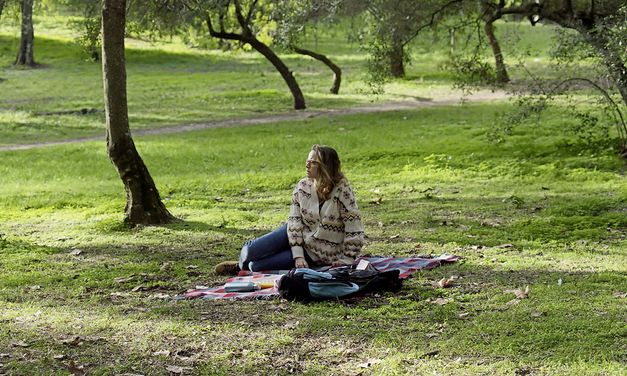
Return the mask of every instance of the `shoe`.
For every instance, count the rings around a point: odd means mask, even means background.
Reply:
[[[215,266],[214,271],[216,275],[236,275],[238,274],[240,270],[239,263],[236,261],[225,261],[220,263]]]

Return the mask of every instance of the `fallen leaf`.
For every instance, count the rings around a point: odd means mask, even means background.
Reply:
[[[77,256],[82,254],[84,252],[80,249],[76,248],[72,248],[69,253],[70,255]]]
[[[133,273],[132,275],[131,275],[127,277],[119,277],[114,279],[114,282],[119,283],[124,283],[133,280],[135,276]]]
[[[516,305],[520,303],[520,299],[513,299],[506,303],[507,306]]]
[[[144,289],[144,286],[140,285],[139,285],[135,287],[130,291],[135,292],[136,292],[140,291]]]
[[[622,292],[618,291],[613,293],[613,297],[618,298],[626,298],[627,296],[627,292]]]
[[[68,370],[69,371],[71,375],[80,376],[85,375],[86,373],[84,366],[77,366],[73,360],[70,360],[70,361],[67,366]]]
[[[84,339],[80,336],[74,336],[74,337],[66,339],[60,340],[60,343],[63,344],[71,346],[79,346],[82,344],[83,340]]]
[[[363,363],[359,364],[359,367],[362,368],[367,368],[377,364],[381,363],[381,360],[379,359],[368,359]]]
[[[528,297],[530,290],[529,286],[526,286],[524,290],[522,289],[506,290],[503,292],[508,293],[514,293],[517,299],[523,299],[527,297]]]
[[[168,299],[170,298],[169,294],[161,293],[156,293],[149,296],[149,299],[160,299],[165,300],[163,299]]]
[[[391,236],[390,235],[389,239],[395,239],[401,236],[399,235],[401,234],[396,234]]]
[[[39,285],[33,285],[28,287],[31,291],[40,290],[41,288],[41,286]]]
[[[167,371],[174,374],[182,374],[184,370],[183,367],[172,365],[170,365],[166,367],[166,369]]]
[[[162,264],[160,268],[160,271],[166,271],[170,270],[171,266],[172,265],[168,262],[166,262]]]
[[[534,310],[531,314],[532,317],[539,317],[543,315],[544,313],[540,311],[536,310]]]
[[[452,301],[452,299],[442,298],[438,298],[430,302],[433,304],[440,305],[444,305]]]
[[[53,359],[58,360],[64,360],[66,357],[66,355],[62,354],[58,354],[60,355],[55,355],[54,354]]]
[[[219,197],[214,197],[214,200],[217,202],[221,202],[225,200],[223,198],[218,196]]]
[[[153,352],[152,355],[153,356],[170,356],[171,353],[170,350],[158,350],[160,351]]]
[[[123,297],[128,297],[129,295],[129,293],[125,292],[113,292],[109,294],[111,295],[112,300],[116,300]]]
[[[12,342],[11,345],[13,347],[21,347],[25,348],[30,346],[31,345],[23,341],[15,341],[17,342]]]
[[[459,277],[454,275],[449,278],[444,278],[438,281],[439,282],[432,283],[432,286],[436,288],[446,288],[450,287],[454,285],[454,281],[458,279]]]
[[[101,336],[86,336],[81,338],[85,341],[93,342],[97,342],[106,340],[106,338]]]
[[[299,324],[299,321],[295,320],[290,320],[286,322],[283,327],[287,329],[292,329],[296,328]]]
[[[463,313],[459,313],[458,316],[460,318],[464,318],[469,316],[471,314],[467,312],[461,312]]]

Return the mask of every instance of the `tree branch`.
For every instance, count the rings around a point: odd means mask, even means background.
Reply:
[[[420,26],[417,30],[405,40],[402,44],[403,47],[407,45],[411,41],[423,30],[428,27],[432,27],[435,23],[436,16],[440,13],[446,10],[446,9],[454,4],[463,2],[463,0],[451,0],[432,13],[429,22],[425,24]]]
[[[242,14],[242,9],[239,0],[233,0],[233,2],[235,6],[235,14],[238,21],[241,27],[242,27],[243,35],[250,36],[253,34],[250,28]]]
[[[209,31],[210,35],[213,37],[223,39],[235,40],[247,42],[245,36],[239,34],[233,33],[224,32],[223,30],[219,32],[214,29],[212,23],[210,14],[207,11],[206,16],[206,21]]]
[[[253,13],[257,5],[258,1],[259,0],[254,0],[253,5],[252,3],[250,7],[246,18],[246,24],[249,25],[250,25]]]

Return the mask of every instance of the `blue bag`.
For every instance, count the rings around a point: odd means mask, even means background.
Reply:
[[[305,301],[346,298],[370,292],[388,290],[397,290],[401,288],[403,281],[399,278],[400,270],[393,270],[382,272],[372,268],[368,270],[359,270],[352,266],[347,266],[329,269],[326,273],[305,268],[292,269],[278,281],[278,288],[280,296],[288,300]]]

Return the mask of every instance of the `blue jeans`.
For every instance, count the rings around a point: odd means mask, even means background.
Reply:
[[[253,271],[274,270],[282,270],[291,269],[295,266],[287,234],[287,223],[272,232],[255,239],[247,241],[244,245],[241,251],[239,261],[240,269]],[[305,251],[305,257],[308,263],[311,263],[311,259],[307,256]]]

